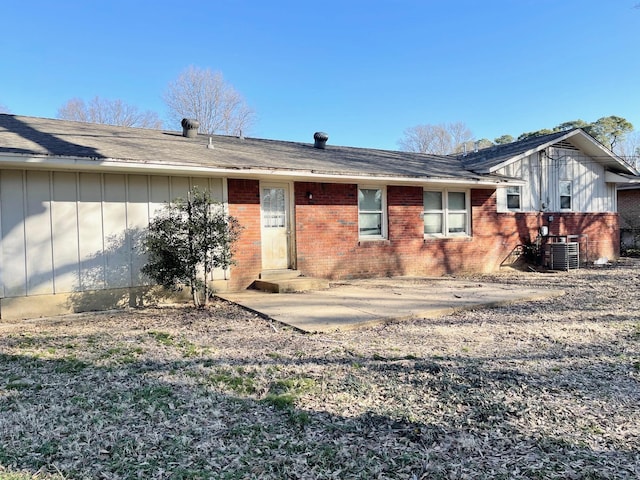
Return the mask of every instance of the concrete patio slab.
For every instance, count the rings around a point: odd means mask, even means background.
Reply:
[[[391,278],[358,280],[332,283],[330,289],[298,293],[283,293],[277,294],[248,290],[243,292],[219,294],[220,298],[233,302],[282,323],[306,332],[324,332],[351,329],[393,321],[416,318],[432,318],[452,313],[459,310],[491,307],[516,302],[547,299],[564,294],[561,290],[525,289],[517,285],[488,283],[442,278],[395,277]]]

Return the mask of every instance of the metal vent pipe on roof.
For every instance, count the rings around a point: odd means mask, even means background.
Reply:
[[[326,143],[329,137],[327,133],[321,132],[315,132],[314,135],[314,147],[318,149],[325,149],[326,145]]]
[[[192,138],[196,137],[199,127],[199,122],[195,119],[183,118],[181,122],[183,129],[183,136],[188,138]]]

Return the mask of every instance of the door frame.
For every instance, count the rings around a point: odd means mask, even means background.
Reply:
[[[295,199],[294,182],[290,181],[261,181],[259,182],[260,202],[260,219],[261,239],[263,234],[262,207],[262,192],[263,188],[285,188],[286,192],[286,217],[285,219],[287,227],[287,268],[296,270],[297,266],[296,250],[295,205]],[[263,260],[261,250],[261,266]]]

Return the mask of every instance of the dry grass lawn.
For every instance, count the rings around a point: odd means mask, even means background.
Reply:
[[[208,309],[160,308],[0,323],[0,479],[347,479],[572,478],[581,479],[640,478],[640,265],[629,261],[616,267],[549,274],[511,272],[476,279],[567,290],[562,298],[461,313],[437,319],[408,321],[344,333],[306,335],[258,317],[229,304],[217,303]]]

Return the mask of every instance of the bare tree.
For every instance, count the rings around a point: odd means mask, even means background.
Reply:
[[[420,125],[407,128],[404,132],[404,137],[397,142],[401,149],[405,151],[443,155],[458,152],[462,150],[464,145],[473,140],[473,134],[463,122],[455,122],[455,123],[431,125],[431,124]]]
[[[190,65],[176,80],[170,83],[163,97],[169,111],[169,117],[177,126],[182,118],[193,118],[199,121],[199,132],[211,134],[216,133],[231,135],[241,135],[247,132],[254,122],[255,113],[247,104],[241,94],[236,91],[233,86],[225,82],[222,74],[208,69],[201,69]]]
[[[473,141],[473,134],[464,122],[456,122],[447,124],[446,128],[449,133],[451,137],[451,142],[452,150],[448,153],[458,153],[463,149],[465,144]]]
[[[150,111],[141,111],[136,107],[125,103],[121,100],[108,100],[95,96],[87,105],[82,99],[76,98],[71,99],[60,108],[57,113],[57,117],[61,119],[120,126],[160,129],[163,125],[157,113]]]
[[[619,156],[626,160],[631,165],[640,168],[640,131],[633,131],[625,136],[624,140],[618,145],[618,152]]]

